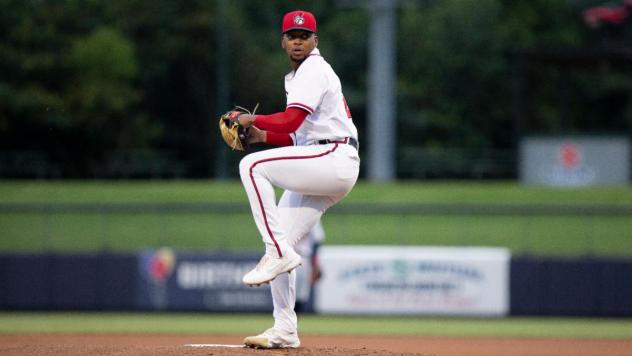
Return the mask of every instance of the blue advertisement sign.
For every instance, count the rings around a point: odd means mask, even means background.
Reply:
[[[269,285],[254,288],[244,285],[241,280],[244,274],[254,267],[258,261],[259,256],[230,254],[221,254],[181,252],[166,248],[157,250],[148,250],[140,252],[139,259],[139,274],[137,298],[138,306],[143,309],[158,310],[197,310],[220,311],[272,311],[272,302]]]

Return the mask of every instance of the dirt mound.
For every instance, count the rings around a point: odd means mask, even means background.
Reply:
[[[262,356],[271,355],[316,356],[398,356],[403,355],[418,356],[422,354],[396,353],[384,350],[358,350],[335,347],[329,348],[302,348],[290,350],[260,350],[241,348],[214,347],[194,348],[181,346],[173,347],[129,346],[94,346],[90,345],[56,346],[32,345],[24,345],[5,348],[0,347],[0,355],[6,355],[17,356],[46,355],[83,356],[87,355],[108,356],[132,355],[137,356],[180,356],[185,355],[198,356],[247,356],[258,355]]]
[[[265,350],[248,349],[241,347],[242,336],[235,335],[127,334],[0,334],[0,355],[23,356],[39,355],[82,356],[86,355],[101,356],[166,356],[177,355],[222,356],[226,355],[293,356],[317,355],[336,356],[454,356],[458,355],[481,356],[521,355],[592,356],[602,355],[617,356],[629,355],[632,348],[632,339],[616,340],[592,339],[545,339],[469,337],[368,336],[345,336],[305,335],[301,336],[302,345],[299,349]]]

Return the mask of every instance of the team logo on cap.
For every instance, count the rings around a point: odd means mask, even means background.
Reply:
[[[304,17],[301,15],[296,15],[294,18],[294,24],[299,25],[303,25],[305,21]]]

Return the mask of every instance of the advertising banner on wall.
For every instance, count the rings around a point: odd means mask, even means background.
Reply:
[[[594,137],[584,136],[582,137],[529,137],[522,140],[520,148],[520,180],[526,184],[539,184],[557,186],[619,185],[629,184],[630,178],[630,141],[624,137]]]
[[[318,313],[359,314],[409,314],[505,316],[509,310],[509,279],[510,251],[502,248],[478,248],[363,246],[323,246],[319,252],[323,277],[316,288],[315,309]]]
[[[252,256],[221,254],[208,254],[177,252],[170,249],[141,251],[139,258],[139,278],[137,286],[137,302],[139,307],[144,309],[167,310],[249,311],[272,311],[272,303],[269,286],[263,286],[256,288],[250,288],[242,283],[242,276],[255,266],[260,256]]]

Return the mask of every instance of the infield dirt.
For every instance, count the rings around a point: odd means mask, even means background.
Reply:
[[[479,356],[522,355],[590,356],[605,355],[617,356],[632,355],[632,340],[576,339],[540,339],[469,337],[463,338],[444,337],[390,336],[322,336],[306,335],[301,337],[302,345],[299,349],[283,350],[259,350],[229,347],[191,347],[186,344],[207,344],[240,345],[243,337],[235,335],[210,335],[124,334],[1,334],[0,339],[0,355],[22,356],[27,355],[63,355],[68,356],[101,355],[133,356],[139,355],[156,356],[187,355],[221,356],[228,355],[279,355],[314,356],[318,355],[345,356],[409,355],[424,356],[447,356],[464,355]]]

